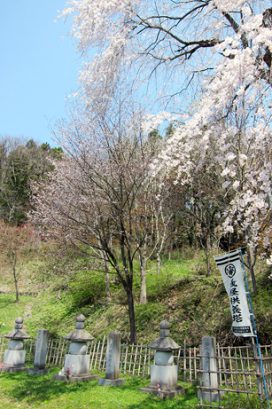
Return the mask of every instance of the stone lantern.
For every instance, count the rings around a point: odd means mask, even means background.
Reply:
[[[19,317],[15,319],[15,326],[13,331],[12,331],[5,337],[9,339],[8,348],[5,352],[4,355],[3,365],[1,369],[2,371],[6,371],[15,372],[25,370],[25,364],[26,352],[24,349],[24,340],[30,338],[23,329],[23,319]]]
[[[76,326],[75,330],[70,333],[64,338],[70,341],[69,351],[65,356],[64,368],[60,372],[59,374],[55,376],[55,379],[61,380],[78,381],[83,381],[92,379],[98,377],[89,373],[90,359],[90,355],[87,355],[88,343],[94,339],[84,328],[85,315],[80,314],[76,319]]]
[[[170,337],[170,330],[169,332],[170,325],[168,321],[165,320],[160,323],[160,337],[154,341],[149,346],[149,348],[155,350],[155,363],[151,367],[151,383],[149,387],[141,389],[143,390],[141,391],[154,393],[161,397],[174,397],[178,393],[182,393],[183,389],[177,386],[178,374],[178,366],[174,364],[173,351],[179,350],[180,346]]]

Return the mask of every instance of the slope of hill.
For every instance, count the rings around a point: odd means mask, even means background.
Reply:
[[[19,303],[14,302],[12,279],[7,268],[1,276],[0,286],[6,291],[0,295],[1,320],[0,325],[0,333],[4,334],[12,327],[15,316],[24,315],[27,331],[34,335],[37,328],[48,328],[53,335],[65,335],[74,325],[74,318],[81,311],[87,318],[87,329],[96,337],[101,337],[111,330],[120,330],[124,340],[128,339],[129,325],[124,293],[114,276],[111,274],[111,302],[107,303],[105,291],[104,275],[90,269],[89,261],[72,252],[60,258],[53,257],[50,249],[45,247],[37,253],[25,257],[21,265],[20,287],[22,292],[29,294],[21,296]],[[234,338],[230,330],[231,322],[228,299],[219,274],[215,269],[210,277],[205,277],[205,268],[201,253],[194,254],[190,252],[171,260],[164,260],[161,272],[157,274],[154,260],[149,263],[147,282],[148,303],[144,305],[135,302],[138,342],[145,343],[157,337],[160,320],[167,319],[172,323],[171,332],[174,339],[181,343],[185,340],[190,345],[198,345],[202,335],[214,335],[222,344],[245,343],[244,339]],[[260,338],[263,343],[270,343],[272,339],[272,311],[271,307],[272,283],[268,278],[269,272],[265,266],[259,264],[257,278],[259,292],[253,298],[254,308],[257,320]],[[136,302],[139,298],[139,273],[135,278],[135,286]]]

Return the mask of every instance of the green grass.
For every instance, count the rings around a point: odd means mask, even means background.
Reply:
[[[24,317],[30,309],[32,301],[32,297],[28,296],[24,296],[20,297],[20,302],[15,304],[15,296],[11,294],[0,294],[0,309],[1,313],[0,324],[0,334],[5,334],[13,329],[15,317],[16,318],[20,316]]]
[[[181,282],[188,280],[191,280],[199,276],[199,270],[203,271],[203,262],[201,252],[195,257],[188,259],[182,258],[169,260],[166,258],[162,259],[162,263],[160,272],[157,271],[157,264],[155,260],[149,260],[147,264],[147,274],[146,278],[147,288],[147,293],[148,301],[152,303],[158,301],[158,299],[165,299],[169,291]],[[136,265],[134,283],[135,299],[138,300],[140,293],[140,274],[137,262]]]
[[[65,335],[74,328],[75,317],[80,311],[87,317],[86,328],[91,334],[98,338],[114,330],[119,331],[123,337],[128,335],[129,325],[124,293],[112,275],[112,304],[106,305],[103,276],[93,273],[85,260],[81,258],[73,260],[68,259],[58,263],[53,258],[51,264],[31,262],[31,269],[37,268],[37,284],[42,289],[37,296],[21,296],[19,304],[14,302],[15,298],[13,294],[0,294],[0,307],[1,313],[0,334],[6,334],[12,330],[16,316],[23,316],[25,320],[25,329],[30,335],[34,336],[38,328],[46,328],[55,335]],[[156,262],[153,260],[148,263],[147,290],[149,302],[145,305],[138,304],[140,284],[138,269],[135,276],[136,322],[139,343],[148,343],[158,337],[159,323],[163,318],[171,321],[171,335],[181,345],[186,338],[187,344],[198,345],[202,335],[215,335],[219,341],[224,340],[230,345],[234,340],[230,330],[231,324],[228,298],[218,272],[210,277],[206,277],[202,254],[198,253],[190,258],[164,260],[160,274],[156,270]],[[59,409],[153,409],[158,408],[173,409],[177,407],[187,409],[196,408],[197,402],[195,388],[186,384],[187,394],[168,401],[162,401],[158,398],[143,393],[138,390],[149,383],[148,379],[126,378],[126,384],[119,388],[111,388],[99,387],[95,381],[79,384],[70,384],[62,383],[52,380],[52,370],[49,375],[35,378],[23,373],[17,374],[0,374],[0,406],[6,409]],[[272,282],[268,278],[268,272],[264,271],[257,276],[259,293],[252,298],[262,341],[270,344],[272,333],[272,315],[271,310]],[[226,409],[254,409],[258,407],[255,398],[237,401],[237,397],[233,396],[226,400]]]
[[[260,399],[256,396],[231,394],[227,394],[227,396],[223,398],[223,404],[225,409],[267,409],[267,405],[265,401],[260,401]]]
[[[186,391],[184,395],[181,395],[171,400],[162,400],[155,396],[141,392],[140,388],[145,386],[149,383],[148,379],[126,377],[124,385],[117,387],[106,387],[98,386],[97,381],[92,381],[81,383],[75,383],[69,384],[52,379],[52,375],[57,371],[51,371],[47,376],[35,377],[30,376],[25,373],[11,374],[0,374],[1,394],[1,407],[8,409],[75,409],[153,409],[157,408],[168,409],[173,409],[177,407],[187,409],[192,409],[196,407],[197,403],[196,393],[193,387],[187,384],[182,384]]]

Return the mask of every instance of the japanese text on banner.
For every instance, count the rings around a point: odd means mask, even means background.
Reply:
[[[215,258],[216,263],[221,273],[226,290],[229,297],[232,317],[232,327],[233,333],[237,336],[241,336],[245,337],[254,336],[250,315],[244,281],[244,274],[241,259],[241,254],[240,249]]]

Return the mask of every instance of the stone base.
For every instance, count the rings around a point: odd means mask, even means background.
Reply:
[[[119,378],[120,379],[112,379],[100,378],[98,384],[98,385],[103,386],[119,386],[123,384],[124,382],[124,380]]]
[[[63,372],[62,374],[65,375],[67,371],[69,371],[71,377],[80,377],[90,373],[90,355],[78,355],[66,354],[65,357]]]
[[[28,369],[24,366],[13,366],[3,365],[3,363],[0,367],[0,372],[20,372],[25,371]]]
[[[176,395],[185,393],[183,388],[178,386],[174,388],[174,387],[168,389],[166,388],[158,389],[157,387],[150,385],[149,387],[141,388],[140,390],[143,392],[147,393],[151,393],[163,399],[170,398],[174,398]]]
[[[78,376],[70,376],[69,378],[64,375],[60,374],[58,374],[53,377],[56,380],[64,381],[69,382],[80,382],[87,381],[91,380],[98,379],[98,376],[96,375],[87,374]]]
[[[150,367],[151,373],[151,387],[157,387],[157,385],[160,385],[162,389],[175,389],[178,379],[178,369],[177,365],[162,365],[154,364],[156,365],[151,365],[151,369]]]
[[[218,391],[216,391],[198,390],[198,398],[203,400],[204,401],[215,402],[219,401],[219,395]],[[222,394],[224,393],[220,391],[220,396],[224,395]]]
[[[44,375],[48,373],[48,369],[45,368],[41,369],[43,368],[38,369],[40,368],[29,368],[28,370],[28,374],[31,375],[35,375],[39,376],[40,375]]]
[[[25,364],[26,351],[24,350],[6,350],[4,353],[4,357],[3,361],[4,365],[12,367],[17,367],[24,366]]]

